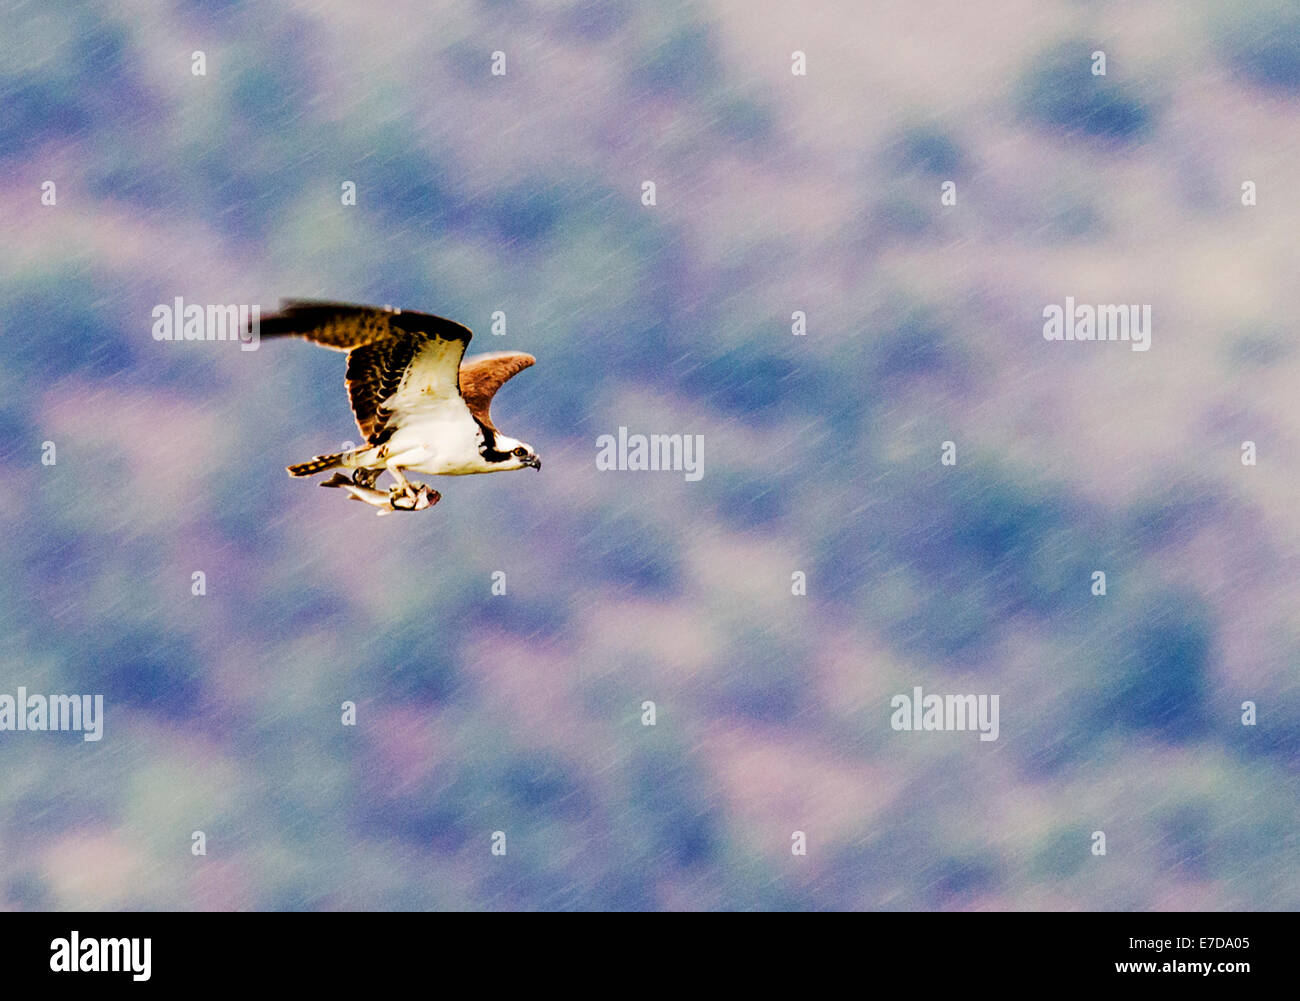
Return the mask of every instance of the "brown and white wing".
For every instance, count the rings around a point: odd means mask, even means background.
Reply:
[[[377,307],[313,300],[282,300],[280,313],[261,319],[259,326],[259,338],[269,338],[290,336],[301,337],[321,346],[345,351],[391,337],[398,330],[393,323],[395,318],[411,315],[388,307]]]
[[[396,392],[418,345],[414,337],[391,337],[377,342],[356,347],[349,352],[345,383],[354,415],[363,438],[368,444],[379,444],[387,438],[384,433],[392,411],[383,406]]]
[[[421,398],[456,397],[459,365],[472,332],[456,322],[429,314],[353,304],[299,300],[282,302],[281,313],[261,320],[259,337],[297,336],[332,349],[349,351],[345,383],[360,432],[369,444],[379,444],[390,434],[389,419],[400,405]]]
[[[460,392],[471,412],[480,422],[495,431],[490,415],[490,405],[493,397],[502,384],[519,372],[533,365],[536,359],[531,355],[520,352],[493,352],[468,358],[461,364],[459,374]]]

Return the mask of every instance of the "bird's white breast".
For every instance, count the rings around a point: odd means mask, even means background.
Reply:
[[[436,475],[459,475],[490,471],[480,453],[481,431],[463,400],[458,397],[453,399],[431,399],[397,409],[394,414],[397,427],[388,443],[388,461],[420,473]]]

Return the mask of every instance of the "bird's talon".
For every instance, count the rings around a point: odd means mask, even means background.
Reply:
[[[441,493],[424,484],[412,485],[409,491],[399,485],[392,486],[389,492],[389,509],[395,511],[416,511],[423,510],[437,503],[441,498]]]

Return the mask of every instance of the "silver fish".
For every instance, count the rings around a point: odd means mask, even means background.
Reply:
[[[321,487],[341,488],[347,491],[352,499],[361,501],[379,509],[377,513],[381,517],[396,511],[418,511],[433,506],[441,499],[440,493],[425,484],[413,484],[417,493],[414,499],[396,487],[387,492],[376,488],[359,485],[340,473],[336,473],[331,479],[320,482]]]

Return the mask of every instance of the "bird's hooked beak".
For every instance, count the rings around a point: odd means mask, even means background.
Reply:
[[[533,455],[524,461],[524,466],[530,466],[537,470],[541,470],[541,461],[539,456]]]

